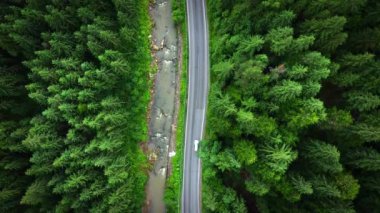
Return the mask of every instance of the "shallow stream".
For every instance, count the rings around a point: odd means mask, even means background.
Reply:
[[[147,188],[147,211],[156,213],[165,212],[164,197],[164,192],[168,166],[169,150],[169,145],[171,144],[173,125],[173,120],[175,108],[177,76],[177,46],[178,42],[175,25],[172,19],[172,12],[170,0],[157,0],[151,6],[151,15],[154,26],[152,34],[152,49],[155,54],[155,58],[158,68],[154,81],[153,102],[151,107],[149,129],[149,140],[148,144],[149,156],[149,160],[155,164],[149,175],[149,182]],[[173,151],[171,155],[175,154]]]

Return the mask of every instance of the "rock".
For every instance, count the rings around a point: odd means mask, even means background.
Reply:
[[[157,119],[161,119],[163,115],[161,111],[160,110],[156,118]]]
[[[161,49],[164,48],[165,44],[165,38],[162,40],[160,46],[161,44]]]
[[[153,151],[149,156],[149,161],[156,161],[157,160],[157,156]]]
[[[175,156],[176,154],[176,152],[172,151],[173,152],[169,152],[169,156],[170,158]]]
[[[175,45],[171,45],[170,48],[171,51],[176,52],[177,51],[177,47]]]
[[[153,43],[152,48],[154,51],[158,51],[160,49],[157,45],[154,44]]]
[[[157,4],[161,7],[168,5],[167,4],[167,2],[165,2]]]
[[[159,173],[161,174],[159,175],[165,176],[166,174],[166,168],[161,168]]]

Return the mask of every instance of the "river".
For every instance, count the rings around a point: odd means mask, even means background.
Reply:
[[[168,169],[169,149],[172,150],[171,144],[174,144],[172,138],[174,123],[176,103],[176,90],[178,82],[177,62],[177,52],[178,42],[176,28],[172,19],[172,12],[170,0],[157,0],[151,4],[150,12],[153,23],[153,29],[151,38],[152,42],[152,50],[158,70],[155,76],[152,97],[152,103],[150,112],[149,131],[149,139],[148,146],[149,158],[153,165],[152,171],[149,174],[149,180],[147,188],[147,212],[156,213],[165,212],[164,195],[165,183]],[[170,156],[176,153],[170,152]]]

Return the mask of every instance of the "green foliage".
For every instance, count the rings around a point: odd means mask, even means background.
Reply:
[[[321,52],[326,53],[330,52],[335,49],[339,46],[343,44],[347,38],[347,33],[343,32],[343,28],[347,21],[345,17],[335,16],[324,19],[314,19],[308,20],[303,23],[301,27],[302,32],[308,34],[314,35],[316,38],[315,44],[316,49],[320,50]]]
[[[314,37],[312,36],[306,36],[302,35],[302,36],[296,39],[293,38],[293,28],[289,27],[282,27],[284,28],[279,28],[270,30],[265,39],[269,42],[270,46],[272,52],[279,56],[281,56],[285,54],[289,54],[300,53],[303,51],[308,50],[308,48],[312,45],[314,41]]]
[[[353,176],[343,174],[336,177],[336,182],[340,191],[341,191],[341,199],[346,200],[353,200],[357,195],[359,191],[360,185],[358,184],[358,180],[354,179]]]
[[[217,155],[214,163],[219,170],[223,171],[228,170],[226,171],[237,169],[241,168],[240,167],[240,165],[238,161],[236,160],[234,155],[231,150],[228,150],[221,152]]]
[[[27,92],[23,86],[28,82],[27,73],[21,62],[23,58],[23,51],[14,44],[10,35],[12,28],[5,20],[12,19],[16,19],[19,14],[20,10],[18,6],[23,4],[23,2],[2,2],[0,5],[0,18],[1,22],[0,27],[0,117],[0,204],[0,212],[23,212],[28,209],[26,205],[20,204],[22,197],[33,180],[33,178],[25,175],[25,172],[30,165],[29,160],[31,153],[22,143],[28,133],[30,126],[29,122],[31,118],[37,111],[37,106],[27,96]]]
[[[295,202],[301,200],[301,196],[304,195],[309,195],[314,193],[312,192],[314,192],[312,183],[310,181],[306,181],[305,178],[299,175],[289,175],[291,176],[285,178],[276,186],[278,191],[280,191],[285,199],[291,202]]]
[[[341,193],[337,186],[331,181],[327,179],[323,176],[318,176],[320,177],[315,178],[312,183],[313,184],[313,188],[315,192],[315,196],[318,197],[337,198],[341,197]]]
[[[247,141],[235,141],[234,144],[233,148],[234,152],[235,153],[240,164],[250,165],[254,163],[257,159],[257,157],[256,150],[252,142]]]
[[[183,27],[187,24],[185,23],[186,19],[186,2],[185,2],[181,0],[174,0],[172,3],[172,16],[175,24],[179,25],[179,26]]]
[[[270,188],[264,181],[261,181],[253,177],[245,182],[245,186],[248,192],[252,193],[253,194],[261,196],[266,194],[269,192]]]
[[[131,1],[45,1],[29,0],[0,3],[1,16],[0,51],[1,68],[0,97],[10,100],[0,104],[0,137],[2,145],[0,152],[0,172],[2,177],[10,176],[4,181],[14,183],[7,186],[1,180],[0,187],[1,210],[16,212],[30,211],[35,212],[115,212],[136,211],[140,209],[144,198],[146,160],[138,144],[146,139],[146,106],[149,102],[146,77],[150,62],[148,35],[149,34],[148,1],[135,2]]]
[[[212,69],[215,74],[218,81],[223,82],[227,80],[232,76],[233,64],[229,61],[226,61],[213,65]]]
[[[281,103],[294,101],[300,95],[302,91],[302,87],[299,83],[288,80],[281,82],[281,85],[277,85],[273,87],[269,94],[274,100],[279,102]]]
[[[336,173],[340,172],[344,169],[339,161],[340,159],[340,154],[337,148],[332,145],[323,142],[317,141],[311,141],[306,144],[303,152],[301,152],[301,155],[311,163],[315,170],[316,169],[323,171],[321,172],[332,173]]]
[[[200,143],[201,147],[200,152],[200,156],[203,160],[203,169],[204,171],[202,175],[203,182],[202,192],[203,190],[203,196],[202,198],[205,206],[208,212],[247,212],[247,210],[242,199],[238,197],[236,193],[233,189],[224,187],[220,180],[215,178],[215,167],[222,171],[233,171],[239,169],[241,164],[236,160],[232,150],[227,150],[220,152],[220,142],[212,142],[204,140]]]
[[[347,164],[352,166],[355,168],[361,169],[369,171],[380,171],[380,163],[379,165],[380,159],[380,154],[377,150],[370,148],[364,148],[356,150],[352,150],[348,156],[347,154],[347,161],[346,159]]]
[[[211,193],[205,193],[203,198],[203,202],[204,202],[209,212],[224,212],[226,213],[231,212],[235,212],[242,213],[247,212],[247,210],[242,200],[238,198],[235,191],[231,189],[222,187],[222,184],[215,180],[214,180],[212,184],[205,186],[203,190],[206,191],[206,190]]]
[[[364,203],[375,209],[379,206],[379,192],[373,188],[379,181],[364,181],[365,177],[378,173],[379,112],[380,80],[378,73],[380,67],[379,56],[380,47],[378,39],[380,19],[378,17],[379,4],[373,0],[337,1],[249,1],[245,0],[229,1],[216,0],[208,3],[210,29],[211,82],[209,99],[208,130],[209,141],[218,141],[216,149],[203,159],[206,165],[211,164],[206,170],[223,183],[226,188],[233,189],[250,203],[256,202],[260,212],[367,212]],[[215,159],[221,155],[225,156],[225,167],[215,166]],[[232,161],[231,149],[240,166],[227,169]],[[208,143],[209,151],[216,145]],[[248,197],[248,192],[254,196]]]
[[[269,180],[269,181],[274,180],[279,180],[281,176],[285,173],[287,169],[289,164],[297,157],[297,153],[293,152],[290,147],[284,144],[280,145],[273,144],[269,144],[258,148],[261,152],[260,158],[261,164],[258,165],[259,169],[259,172],[263,172],[262,173],[263,178]]]
[[[352,109],[356,109],[360,111],[369,111],[378,108],[380,105],[380,96],[374,95],[370,93],[364,92],[352,92],[350,93],[346,93],[347,97],[348,104],[350,105]]]

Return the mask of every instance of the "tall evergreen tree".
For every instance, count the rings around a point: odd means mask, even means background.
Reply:
[[[231,187],[247,201],[256,202],[258,208],[264,212],[366,212],[364,203],[370,205],[372,209],[377,209],[379,197],[375,179],[368,180],[368,175],[377,175],[377,162],[379,134],[379,48],[376,38],[380,19],[378,18],[379,4],[374,0],[336,1],[288,1],[284,0],[262,1],[226,1],[218,0],[209,3],[211,38],[211,75],[213,80],[210,93],[209,122],[209,140],[205,145],[219,144],[220,148],[216,155],[232,148],[238,151],[236,157],[241,164],[240,168],[222,172],[209,158],[202,158],[205,162],[205,172],[210,172],[220,178],[226,187]],[[249,154],[256,159],[253,164],[247,165],[241,160],[243,143],[248,149],[247,141],[252,143],[256,151]],[[205,190],[204,194],[208,196],[209,191]]]
[[[138,144],[146,138],[146,107],[148,103],[146,78],[150,60],[148,52],[147,29],[147,1],[57,1],[53,0],[39,1],[8,1],[0,3],[1,13],[0,35],[1,61],[10,60],[2,63],[0,82],[5,83],[0,86],[1,108],[0,138],[2,142],[0,172],[10,178],[0,181],[2,208],[14,210],[25,209],[33,211],[82,212],[115,212],[136,211],[140,209],[144,198],[144,185],[146,180],[145,167],[146,160]],[[30,99],[38,104],[36,113],[28,115],[33,108]],[[13,180],[14,184],[6,186]]]

